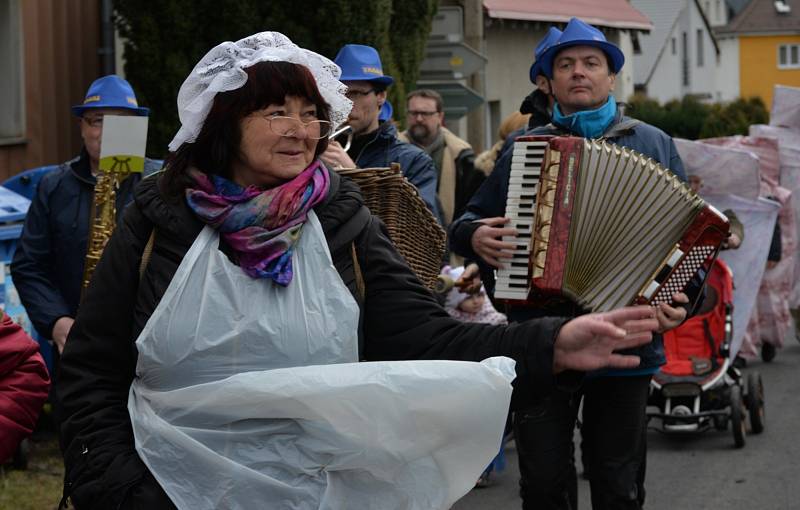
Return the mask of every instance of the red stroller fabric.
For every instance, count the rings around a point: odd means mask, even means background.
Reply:
[[[32,433],[43,405],[47,397],[50,381],[44,361],[38,351],[38,344],[33,340],[0,309],[0,464],[11,458],[20,441]]]
[[[733,284],[731,271],[722,259],[716,259],[707,277],[707,290],[706,301],[701,308],[707,312],[697,314],[678,327],[664,334],[664,345],[667,362],[661,369],[662,373],[676,376],[699,375],[695,371],[698,362],[706,359],[709,363],[713,356],[719,365],[723,362],[719,352],[725,336],[726,305],[733,305]],[[708,305],[713,306],[709,311]]]

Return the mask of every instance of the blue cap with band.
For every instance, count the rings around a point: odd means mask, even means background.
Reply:
[[[615,45],[608,42],[601,31],[577,18],[572,18],[565,28],[560,38],[544,52],[541,58],[541,70],[547,77],[552,79],[553,73],[553,65],[556,55],[561,51],[570,47],[579,46],[591,46],[602,50],[608,57],[611,72],[618,73],[624,65],[625,58],[623,52]]]
[[[379,54],[374,48],[365,45],[349,44],[341,48],[334,61],[343,70],[339,81],[366,81],[377,82],[387,86],[391,85],[394,81],[392,77],[383,74],[382,66]]]
[[[542,38],[536,47],[534,52],[535,60],[530,69],[530,81],[534,83],[537,76],[541,73],[543,73],[541,62],[542,56],[545,52],[549,48],[558,41],[562,34],[562,31],[554,27],[550,27],[544,38]]]
[[[83,103],[72,107],[73,114],[80,117],[88,110],[103,108],[112,108],[129,110],[134,112],[140,116],[147,116],[149,113],[149,108],[139,107],[135,94],[131,86],[127,81],[116,75],[107,75],[96,80],[90,85]]]

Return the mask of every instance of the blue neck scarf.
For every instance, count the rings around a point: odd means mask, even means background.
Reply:
[[[615,117],[617,108],[614,96],[610,95],[606,103],[597,109],[581,111],[565,116],[562,113],[558,104],[555,105],[553,113],[553,119],[556,123],[585,138],[597,138],[601,136],[611,124]]]

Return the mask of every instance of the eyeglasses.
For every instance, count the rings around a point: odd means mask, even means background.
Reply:
[[[431,118],[433,116],[439,113],[438,111],[408,111],[407,114],[408,117],[411,118],[421,117],[425,119]]]
[[[353,100],[369,95],[371,93],[376,92],[375,89],[370,89],[365,91],[354,89],[348,89],[345,95],[348,99]]]
[[[82,120],[91,127],[94,128],[103,127],[103,115],[98,116],[82,117]]]
[[[291,137],[295,136],[301,127],[305,128],[308,138],[313,139],[321,139],[327,137],[331,130],[331,122],[323,120],[315,120],[304,122],[294,117],[280,116],[267,116],[263,117],[268,121],[271,131],[280,136],[287,137]]]

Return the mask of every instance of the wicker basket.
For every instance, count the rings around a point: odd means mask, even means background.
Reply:
[[[420,197],[417,189],[405,179],[398,164],[392,164],[391,168],[339,169],[338,173],[351,179],[359,185],[367,207],[385,223],[390,236],[398,251],[425,286],[433,290],[439,275],[445,249],[446,237],[445,232]]]

